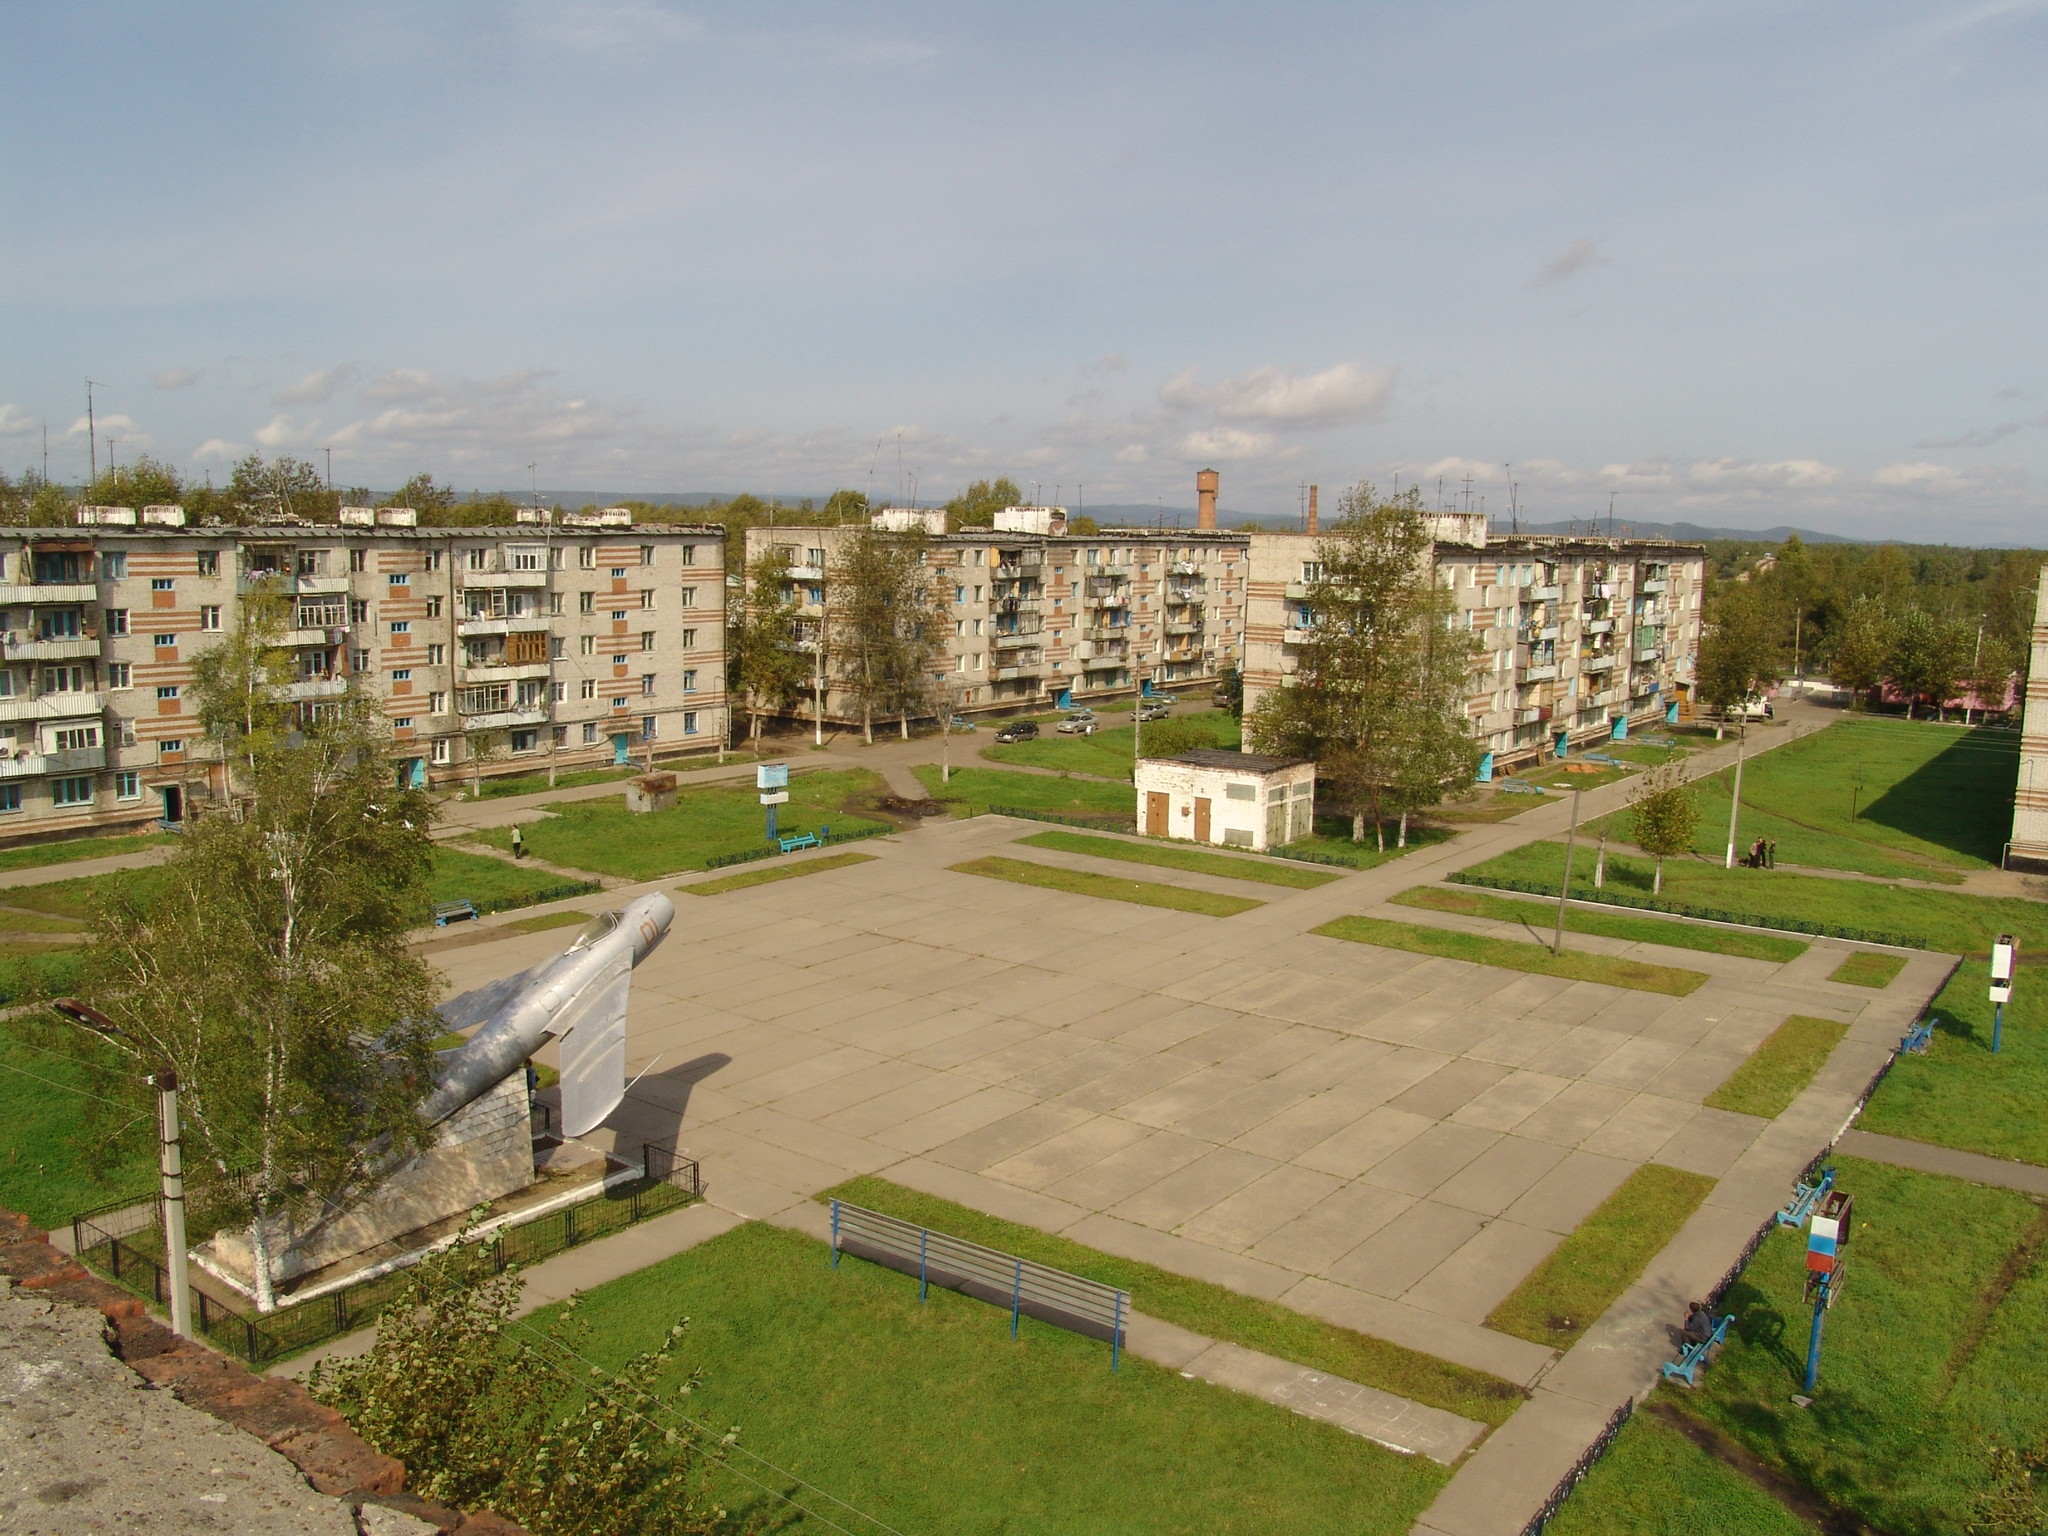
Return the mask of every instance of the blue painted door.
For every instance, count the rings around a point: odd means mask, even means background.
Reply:
[[[1620,715],[1613,718],[1611,735],[1613,740],[1622,741],[1627,740],[1628,722],[1626,715]]]
[[[1667,724],[1677,724],[1679,716],[1679,702],[1674,699],[1667,704],[1665,714],[1665,720]]]
[[[1568,733],[1564,731],[1557,731],[1554,737],[1554,756],[1561,759],[1567,756],[1569,741]]]
[[[613,735],[612,740],[614,755],[614,765],[625,766],[629,764],[630,736],[624,733]]]
[[[1070,709],[1072,705],[1072,698],[1071,689],[1063,689],[1057,694],[1055,702],[1057,707],[1061,709]]]
[[[1482,755],[1477,772],[1477,783],[1490,783],[1493,777],[1495,756],[1492,751],[1487,751]]]

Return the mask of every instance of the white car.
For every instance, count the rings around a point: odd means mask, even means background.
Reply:
[[[1058,723],[1056,730],[1059,734],[1093,735],[1097,728],[1097,723],[1092,714],[1069,716]]]

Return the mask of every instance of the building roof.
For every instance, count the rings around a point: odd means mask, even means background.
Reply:
[[[1197,749],[1165,758],[1151,758],[1145,760],[1183,763],[1194,766],[1254,773],[1267,773],[1311,763],[1308,758],[1271,756],[1225,749]]]
[[[303,523],[235,524],[220,522],[195,522],[182,525],[84,524],[69,526],[0,526],[0,538],[36,542],[53,539],[132,538],[166,540],[202,538],[230,538],[253,542],[272,542],[354,538],[435,540],[469,538],[523,542],[584,538],[622,542],[646,536],[726,537],[724,525],[657,522],[605,527],[554,524],[390,526],[307,522]]]

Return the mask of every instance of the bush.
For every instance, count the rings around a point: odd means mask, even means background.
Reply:
[[[1195,720],[1175,717],[1141,726],[1140,748],[1144,757],[1174,757],[1193,750],[1214,749],[1218,746],[1216,735],[1207,726]]]

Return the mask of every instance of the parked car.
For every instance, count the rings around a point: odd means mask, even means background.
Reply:
[[[997,731],[994,739],[997,744],[1009,744],[1038,738],[1039,729],[1036,723],[1027,720],[1008,722]]]
[[[952,714],[948,722],[947,729],[953,732],[971,732],[977,729],[976,722],[957,714]]]
[[[1733,720],[1739,719],[1756,720],[1774,718],[1774,711],[1771,703],[1760,695],[1751,695],[1740,703],[1729,707],[1725,712],[1725,718]]]
[[[1140,704],[1135,715],[1139,723],[1148,723],[1170,717],[1172,705],[1166,701],[1150,700]]]
[[[1076,734],[1085,736],[1094,734],[1098,723],[1091,712],[1073,714],[1060,721],[1055,730],[1060,734]]]

